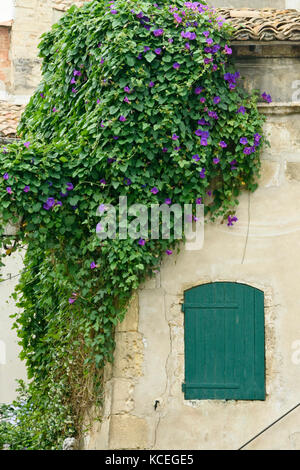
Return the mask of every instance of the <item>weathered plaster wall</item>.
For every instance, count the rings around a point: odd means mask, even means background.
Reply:
[[[275,102],[262,108],[268,115],[265,127],[271,146],[264,151],[262,159],[262,175],[259,188],[255,193],[242,195],[237,213],[239,221],[234,227],[208,223],[205,229],[205,244],[200,252],[182,250],[179,254],[166,258],[156,279],[148,281],[134,297],[125,320],[117,329],[114,367],[107,368],[103,422],[96,425],[86,437],[83,448],[91,449],[237,449],[299,402],[300,382],[300,362],[293,360],[294,346],[300,339],[300,298],[299,294],[300,258],[300,104],[296,102]],[[265,291],[266,381],[267,401],[185,401],[181,388],[184,377],[184,319],[181,307],[184,291],[193,286],[214,281],[229,281],[246,283]],[[300,449],[299,411],[283,420],[249,446],[254,449]],[[260,78],[270,85],[279,81],[277,74],[281,70],[270,67],[266,58],[266,75]]]
[[[6,259],[5,268],[1,268],[1,274],[3,279],[8,280],[0,284],[0,403],[10,403],[16,396],[16,379],[26,379],[25,364],[18,359],[18,355],[21,349],[17,343],[17,338],[16,331],[12,327],[14,320],[9,316],[16,313],[16,307],[14,301],[10,297],[18,281],[18,277],[13,277],[19,273],[22,267],[22,258],[24,253],[10,255],[12,256]]]
[[[217,7],[241,8],[275,8],[279,9],[290,8],[296,8],[300,9],[300,4],[299,0],[252,0],[250,3],[249,0],[209,0],[206,2],[210,5]]]

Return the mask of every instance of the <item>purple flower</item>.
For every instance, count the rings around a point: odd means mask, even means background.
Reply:
[[[217,157],[215,157],[214,159],[213,157],[213,162],[215,165],[219,163],[220,161],[221,160]]]
[[[96,233],[100,233],[103,229],[102,225],[100,224],[102,223],[98,223],[96,227]]]
[[[77,92],[78,91],[74,88],[72,88],[72,93],[76,94]]]
[[[57,109],[55,107],[53,107],[52,112],[55,112],[53,113],[57,112]]]
[[[158,55],[160,55],[162,51],[162,49],[160,48],[156,48],[154,52]]]
[[[231,55],[232,53],[232,49],[230,48],[226,45],[225,44],[225,49],[224,50],[226,54]]]
[[[177,70],[178,69],[180,68],[180,64],[177,62],[176,61],[173,65],[173,68]]]
[[[186,49],[189,50],[190,50],[190,44],[188,43],[186,43],[185,46]]]
[[[162,148],[162,152],[166,153],[168,150],[168,148],[164,147]]]
[[[145,240],[141,238],[138,240],[138,244],[141,246],[144,246],[146,242],[145,241]]]
[[[138,60],[142,60],[142,53],[139,53],[139,55],[137,57]]]
[[[152,81],[151,80],[148,86],[151,88],[155,86],[155,83]]]
[[[180,23],[182,22],[182,18],[179,16],[180,15],[176,13],[173,15],[175,22]]]
[[[237,109],[237,113],[240,113],[244,115],[246,112],[246,110],[244,106],[240,106],[238,110]]]
[[[174,39],[173,38],[169,38],[168,41],[169,43],[173,43]]]
[[[203,35],[207,38],[210,34],[210,31],[203,31]]]
[[[198,95],[205,89],[201,87],[196,87],[194,91],[195,94]]]
[[[159,37],[159,36],[163,35],[164,31],[163,29],[156,29],[158,30],[154,30],[153,33],[155,37]]]
[[[218,120],[218,116],[216,112],[212,111],[208,111],[208,116],[214,119]]]
[[[26,193],[30,191],[30,186],[27,185],[25,186],[23,191]]]
[[[24,145],[27,149],[29,148],[30,144],[30,142],[25,142]]]
[[[76,82],[75,76],[74,78],[73,76],[70,82],[71,84],[75,84]]]
[[[265,92],[260,96],[264,99],[263,100],[269,103],[273,102],[272,101],[271,95],[270,95]]]
[[[100,61],[100,64],[103,64],[105,60],[103,57],[102,57]]]
[[[254,141],[255,143],[259,143],[261,138],[263,137],[257,133],[254,135]]]
[[[235,159],[230,162],[231,167],[231,171],[236,170],[237,168],[236,164],[237,166],[237,161]]]
[[[40,93],[41,98],[45,98],[45,95],[42,93]]]
[[[148,46],[144,46],[144,52],[150,51],[150,47]]]
[[[204,104],[206,102],[206,98],[205,97],[201,97],[200,99],[200,103]]]
[[[178,146],[173,149],[176,151],[178,151],[182,149],[180,148],[182,147]]]
[[[7,173],[6,173],[3,175],[3,179],[6,180],[10,179],[9,178],[9,174]]]
[[[207,139],[202,137],[200,143],[202,146],[207,146],[208,144]]]
[[[178,136],[174,133],[172,136],[172,140],[176,140],[180,137]]]
[[[132,184],[132,182],[130,178],[124,178],[124,184],[128,186]]]
[[[111,9],[110,12],[112,14],[116,14],[119,12],[117,10],[113,9]]]
[[[60,201],[56,201],[55,206],[62,206],[62,202]]]
[[[215,104],[219,104],[221,100],[222,99],[218,96],[217,96],[213,98],[213,103]]]
[[[205,168],[202,168],[201,172],[199,173],[200,177],[200,178],[204,179],[206,175],[205,174],[205,170],[206,172]]]
[[[126,95],[123,101],[129,104],[130,104],[130,101]]]
[[[80,71],[75,69],[73,72],[74,77],[77,76],[81,76],[81,72]]]
[[[90,265],[90,269],[95,269],[96,267],[96,263],[93,261]]]
[[[246,145],[248,143],[248,139],[246,137],[242,137],[240,140],[240,142],[242,145]]]
[[[166,202],[164,203],[168,205],[172,204],[172,200],[170,198],[166,198],[164,202]]]
[[[226,148],[227,146],[226,142],[225,141],[221,141],[220,140],[219,145],[221,148]]]
[[[213,64],[212,68],[213,72],[217,71],[218,67],[216,64]]]
[[[198,205],[202,204],[202,198],[200,197],[196,199],[196,205]]]
[[[206,65],[212,62],[214,60],[211,58],[204,58],[204,64],[206,64]]]
[[[166,250],[166,254],[169,256],[172,255],[173,251],[172,253],[172,250]]]
[[[124,90],[126,93],[130,93],[131,91],[130,87],[126,86],[125,85]]]
[[[72,183],[70,182],[69,181],[66,185],[67,192],[68,191],[70,191],[74,189],[74,187]]]
[[[203,119],[198,120],[198,124],[203,126],[208,125],[209,125],[209,121],[208,123],[205,119],[201,118]]]
[[[76,298],[69,298],[69,304],[73,304],[76,300]]]
[[[196,154],[192,156],[192,160],[193,158],[196,162],[200,160],[200,158],[198,154]]]
[[[253,153],[252,147],[246,147],[243,149],[243,153],[246,155],[251,155],[249,154]]]
[[[43,206],[43,207],[45,210],[49,210],[53,207],[55,203],[55,199],[53,197],[49,197],[51,198],[48,198],[46,202]]]
[[[106,181],[103,177],[103,179],[100,179],[99,183],[100,181],[100,184],[106,185]]]
[[[122,115],[121,115],[119,119],[121,122],[125,122],[126,121],[126,117]]]
[[[100,99],[98,98],[96,102],[98,103],[96,104],[100,104]]]
[[[229,226],[233,226],[233,223],[238,221],[238,218],[235,216],[228,216],[228,221],[227,225]]]
[[[153,187],[151,190],[151,191],[153,194],[157,194],[159,191],[157,187]]]
[[[11,187],[7,187],[6,190],[8,194],[12,194],[12,188]]]
[[[207,44],[212,45],[213,43],[213,39],[212,38],[208,38],[206,41]]]

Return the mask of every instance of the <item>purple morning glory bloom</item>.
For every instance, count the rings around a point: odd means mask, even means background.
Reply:
[[[218,96],[217,96],[213,98],[213,103],[215,104],[219,104],[221,100],[222,99]]]
[[[52,112],[55,112],[53,113],[57,112],[57,111],[56,107],[53,107]]]
[[[213,39],[212,38],[208,38],[206,41],[206,42],[208,45],[212,45],[213,43]]]
[[[151,88],[155,86],[155,83],[152,81],[151,80],[148,86]]]
[[[162,152],[166,153],[168,150],[168,148],[164,147],[162,148]]]
[[[238,169],[237,168],[236,164],[237,166],[237,162],[235,159],[230,162],[231,167],[231,171],[234,170]]]
[[[189,50],[190,50],[190,44],[188,43],[186,43],[185,46],[186,49]]]
[[[158,30],[154,30],[153,33],[155,37],[159,37],[159,36],[163,35],[164,31],[163,29],[156,29]]]
[[[240,106],[238,110],[237,109],[237,113],[240,113],[244,115],[246,112],[246,108],[244,106]]]
[[[3,179],[6,180],[10,179],[9,178],[9,174],[7,173],[6,173],[3,175]]]
[[[169,256],[172,255],[173,251],[172,253],[172,250],[166,250],[166,254]]]
[[[221,141],[220,140],[219,145],[221,148],[226,148],[227,146],[226,142],[225,141]]]
[[[81,76],[81,72],[80,71],[75,69],[73,72],[74,77],[77,76]]]
[[[233,226],[233,223],[238,221],[238,218],[235,216],[228,216],[228,221],[227,225],[229,226]]]
[[[67,192],[68,191],[70,191],[74,189],[74,187],[72,183],[70,182],[69,181],[66,185]]]
[[[73,304],[76,300],[75,298],[69,298],[69,304]]]
[[[162,51],[162,49],[161,48],[157,48],[157,50],[156,48],[154,52],[158,55],[160,55]]]
[[[95,269],[96,267],[96,263],[94,262],[93,261],[90,265],[90,269]]]
[[[180,148],[182,147],[178,146],[173,149],[176,151],[178,151],[182,149]]]
[[[157,194],[159,191],[157,187],[153,187],[151,190],[151,191],[153,194]]]
[[[265,92],[260,96],[264,99],[263,100],[269,103],[273,102],[272,101],[271,95],[270,95]]]
[[[74,88],[72,88],[72,93],[76,94],[77,92],[78,91]]]
[[[205,177],[205,168],[202,168],[201,172],[199,173],[200,177],[200,178],[204,179]]]
[[[124,90],[126,93],[130,93],[131,91],[130,87],[126,86],[125,85]]]
[[[193,158],[196,162],[200,160],[200,158],[198,154],[196,154],[192,156],[192,160]]]
[[[24,145],[27,149],[29,148],[30,144],[30,142],[25,142]]]
[[[208,116],[214,119],[218,120],[218,116],[216,112],[212,111],[208,111]]]
[[[142,53],[139,53],[139,55],[137,57],[138,60],[142,60]]]
[[[130,178],[124,178],[124,184],[128,186],[132,184],[132,182]]]
[[[254,141],[259,143],[259,142],[262,137],[262,136],[257,133],[254,135]]]
[[[99,181],[100,183],[101,184],[106,185],[106,181],[104,178]]]
[[[206,102],[206,98],[205,97],[201,97],[200,99],[200,103],[204,104]]]
[[[129,104],[130,104],[130,101],[126,95],[123,101]]]
[[[195,94],[198,95],[205,89],[201,87],[196,87],[194,91]]]
[[[214,159],[213,157],[213,162],[214,164],[218,164],[220,161],[221,160],[217,157],[215,157]]]
[[[207,139],[205,138],[201,138],[200,144],[203,146],[207,146],[208,144]]]
[[[11,187],[7,187],[6,190],[8,194],[12,194],[12,188]]]
[[[201,118],[203,119],[198,120],[198,124],[204,126],[205,125],[209,125],[209,121],[208,123],[205,119]]]
[[[62,206],[62,202],[60,201],[56,201],[55,206]]]
[[[70,82],[71,84],[75,84],[76,82],[75,76],[74,78],[73,76]]]
[[[144,46],[144,52],[150,51],[150,47],[148,46]]]
[[[180,64],[177,62],[176,61],[173,65],[173,68],[177,70],[180,68]]]
[[[103,64],[105,60],[103,57],[102,57],[100,61],[100,64]]]
[[[26,193],[30,191],[30,187],[27,185],[25,186],[23,191]]]
[[[109,13],[113,14],[117,14],[119,12],[117,10],[113,9],[109,11],[111,12]]]
[[[202,204],[202,198],[200,197],[196,199],[196,204],[198,205]]]
[[[231,55],[232,53],[232,49],[226,45],[225,44],[225,49],[224,50],[226,54]]]
[[[44,93],[40,93],[41,98],[45,98],[45,97]]]
[[[180,137],[178,136],[174,133],[172,136],[172,140],[176,140]]]
[[[243,153],[246,155],[250,155],[253,151],[252,152],[252,147],[246,147],[243,149]]]
[[[240,142],[242,145],[246,145],[248,143],[248,139],[246,137],[242,137],[240,140]]]
[[[125,122],[126,121],[126,117],[122,115],[121,115],[119,119],[121,122]]]
[[[170,198],[166,198],[164,202],[166,202],[164,203],[168,205],[172,204],[172,200]]]
[[[178,15],[180,14],[175,13],[173,16],[175,21],[178,23],[181,23],[182,22],[182,18]]]
[[[173,38],[169,38],[168,41],[169,43],[173,43],[174,39]]]
[[[140,246],[144,246],[146,242],[145,241],[145,240],[140,238],[138,241],[138,243]]]

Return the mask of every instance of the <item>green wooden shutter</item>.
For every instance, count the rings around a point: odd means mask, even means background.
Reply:
[[[185,292],[183,309],[185,316],[185,382],[182,387],[186,399],[265,400],[265,357],[264,334],[264,295],[262,291],[243,284],[224,282],[218,282],[195,287]]]

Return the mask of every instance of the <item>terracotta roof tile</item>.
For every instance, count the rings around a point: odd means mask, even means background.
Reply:
[[[24,105],[18,105],[9,103],[5,101],[0,101],[0,137],[10,138],[11,137],[16,137],[17,133],[17,128],[20,118],[21,114],[25,107]]]
[[[234,39],[241,41],[253,40],[260,41],[270,41],[274,40],[285,41],[300,41],[300,11],[290,9],[286,10],[266,9],[224,9],[218,8],[217,12],[230,23],[235,27]]]

